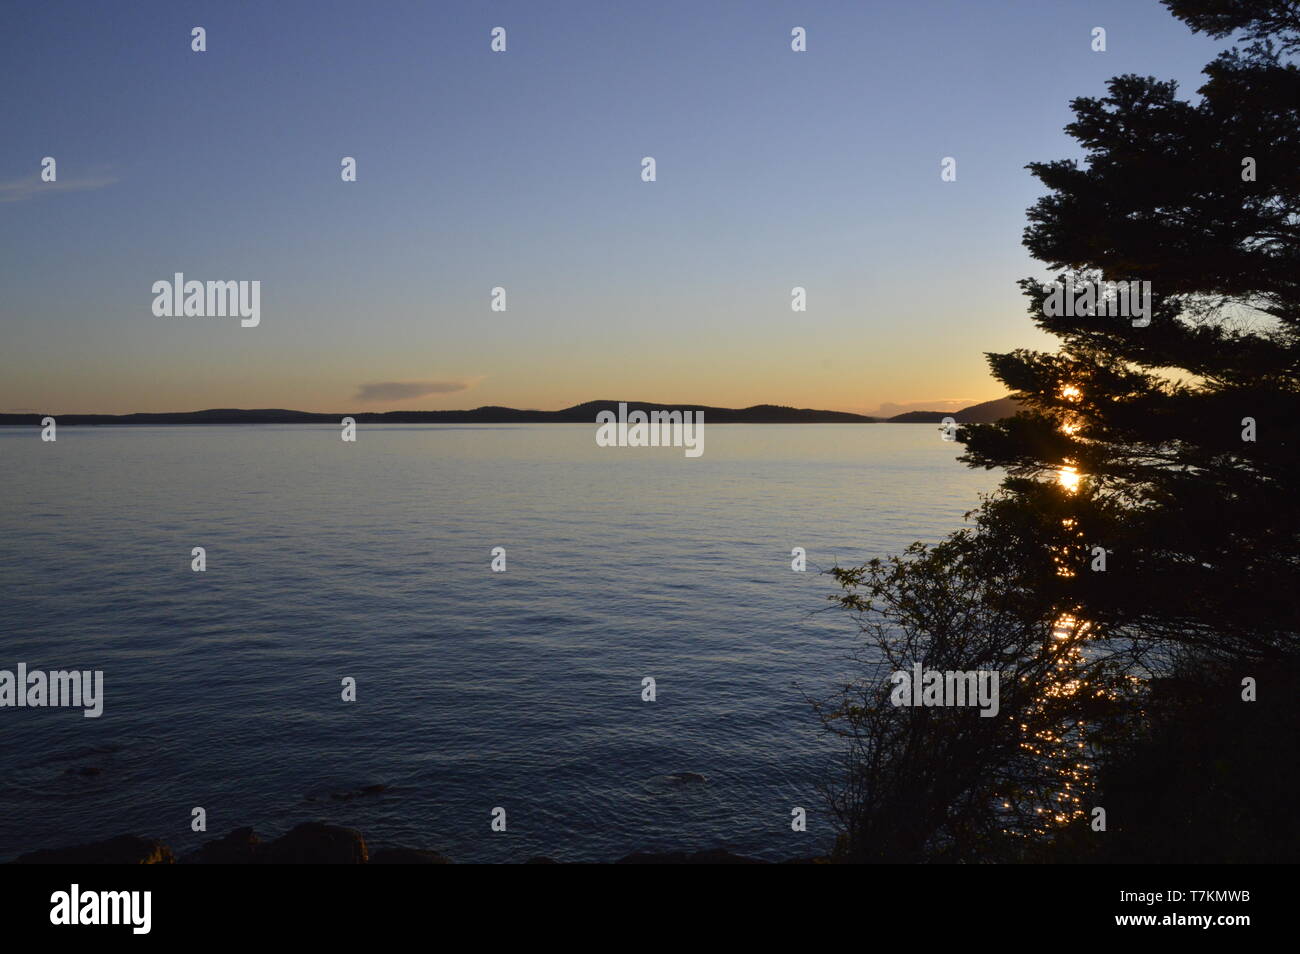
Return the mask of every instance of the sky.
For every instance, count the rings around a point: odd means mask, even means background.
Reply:
[[[557,409],[596,398],[741,407],[764,403],[853,411],[948,410],[1004,395],[983,354],[1053,344],[1032,326],[1015,280],[1049,273],[1020,246],[1025,210],[1043,191],[1024,164],[1081,155],[1063,131],[1072,97],[1104,94],[1107,78],[1127,71],[1174,80],[1192,97],[1204,66],[1224,44],[1193,34],[1154,0],[842,0],[838,2],[434,2],[12,3],[0,39],[0,129],[0,412],[87,413],[276,407],[328,412],[467,408],[488,405]],[[260,324],[243,328],[237,318],[156,317],[153,284],[180,272],[189,280],[260,281]],[[792,28],[806,29],[807,52],[791,51]],[[341,180],[342,157],[356,158],[356,182]],[[807,311],[791,311],[793,287],[806,288]],[[192,27],[206,29],[206,52],[191,50]],[[45,156],[56,159],[57,181],[40,181]],[[956,158],[956,181],[940,180],[944,157]],[[506,51],[491,51],[493,27],[506,29]],[[506,289],[506,311],[491,311],[493,288]],[[1095,26],[1106,29],[1106,52],[1091,50]],[[655,158],[655,182],[642,181],[645,156]]]

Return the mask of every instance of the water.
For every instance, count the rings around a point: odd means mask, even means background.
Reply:
[[[104,716],[89,720],[73,709],[0,709],[0,857],[129,832],[160,838],[182,851],[243,824],[273,836],[304,820],[321,819],[359,828],[371,844],[437,849],[458,861],[611,860],[634,850],[726,848],[775,860],[827,849],[834,834],[815,787],[832,749],[805,700],[847,673],[855,629],[844,614],[823,609],[834,582],[815,571],[888,553],[953,530],[996,476],[963,468],[934,425],[707,425],[704,457],[686,460],[680,448],[597,448],[592,424],[487,427],[369,426],[349,445],[334,426],[60,428],[57,443],[43,443],[36,428],[0,428],[0,471],[6,504],[0,522],[0,669],[103,669]],[[791,547],[806,547],[810,572],[791,572]],[[791,832],[791,807],[808,809],[809,832]],[[190,832],[192,807],[207,809],[208,834]],[[507,548],[507,572],[489,571],[494,546]],[[207,548],[207,572],[190,571],[193,546]],[[657,702],[641,702],[642,677],[657,679]],[[490,831],[491,809],[507,809],[507,832]],[[357,679],[358,701],[341,701],[341,679]],[[702,773],[705,783],[675,784],[677,772]],[[333,798],[378,783],[385,792]]]

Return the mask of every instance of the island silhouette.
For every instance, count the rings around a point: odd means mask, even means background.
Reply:
[[[54,414],[59,425],[196,425],[337,423],[342,417],[351,417],[360,423],[421,424],[585,423],[594,423],[597,413],[607,410],[617,413],[621,402],[630,411],[674,410],[702,412],[707,423],[937,423],[950,416],[958,423],[988,423],[1013,415],[1019,405],[1010,397],[975,404],[958,412],[914,411],[887,418],[827,410],[803,409],[767,404],[738,409],[689,404],[596,400],[555,411],[489,406],[463,410],[318,413],[284,409],[214,409],[180,412],[149,412],[117,415],[105,414]],[[40,425],[44,413],[0,414],[0,426]]]

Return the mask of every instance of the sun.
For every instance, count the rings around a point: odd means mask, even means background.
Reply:
[[[1068,493],[1073,493],[1078,490],[1082,477],[1075,466],[1068,464],[1063,464],[1058,471],[1058,482]]]

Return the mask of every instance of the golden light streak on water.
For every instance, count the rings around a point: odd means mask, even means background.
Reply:
[[[1080,758],[1080,749],[1085,749],[1087,724],[1081,720],[1071,720],[1058,725],[1032,729],[1029,722],[1021,722],[1021,730],[1026,735],[1020,746],[1046,763],[1057,789],[1044,795],[1044,804],[1034,809],[1037,822],[1033,827],[1033,834],[1048,836],[1055,829],[1088,817],[1089,811],[1083,798],[1093,790],[1094,783],[1090,773],[1091,765]],[[1054,623],[1052,635],[1058,654],[1053,665],[1053,675],[1039,697],[1039,713],[1049,703],[1097,692],[1084,675],[1085,654],[1082,649],[1093,627],[1071,613],[1062,613]]]

